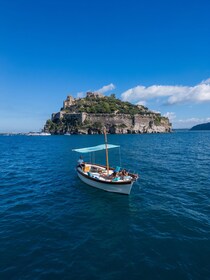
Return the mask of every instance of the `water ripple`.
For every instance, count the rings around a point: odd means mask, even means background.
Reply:
[[[100,144],[103,140],[101,135],[90,136],[26,137],[22,136],[6,137],[0,136],[0,222],[0,279],[128,279],[209,279],[210,231],[210,140],[210,132],[182,132],[170,134],[138,135],[109,135],[110,143],[121,145],[122,164],[140,174],[140,180],[136,182],[130,196],[122,196],[105,192],[86,186],[76,177],[74,167],[78,156],[70,150],[74,148]],[[118,151],[110,155],[110,162],[118,166]],[[99,162],[104,162],[104,153],[99,154]]]

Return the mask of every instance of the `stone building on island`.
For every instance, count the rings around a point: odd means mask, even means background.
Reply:
[[[63,103],[63,109],[65,109],[69,108],[73,105],[75,104],[75,99],[70,95],[68,95],[66,99]]]

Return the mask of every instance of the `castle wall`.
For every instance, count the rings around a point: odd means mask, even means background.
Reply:
[[[60,112],[54,113],[52,114],[51,119],[53,121],[60,119],[62,119],[65,114],[65,112],[61,111]]]
[[[160,120],[157,120],[157,115],[153,114],[145,115],[139,115],[139,114],[132,116],[128,114],[99,114],[77,113],[67,113],[61,110],[60,112],[52,115],[52,121],[56,121],[58,119],[62,120],[63,119],[67,120],[70,127],[80,125],[80,128],[88,133],[88,126],[83,122],[87,121],[87,122],[91,128],[91,123],[95,128],[94,123],[99,123],[103,126],[105,126],[109,129],[110,133],[150,133],[171,132],[171,125],[168,120],[169,119],[160,118]],[[84,123],[84,127],[81,126]]]
[[[106,125],[106,124],[110,126],[114,125],[119,126],[123,124],[128,127],[132,126],[133,124],[133,117],[129,116],[131,115],[127,115],[119,114],[120,115],[112,114],[87,114],[86,119],[87,120],[92,123],[98,122]]]
[[[69,121],[73,126],[76,122],[79,123],[83,123],[84,121],[84,115],[81,113],[66,113],[65,115],[65,119]]]

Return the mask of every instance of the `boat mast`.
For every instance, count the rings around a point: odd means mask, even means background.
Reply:
[[[108,151],[108,145],[107,141],[106,128],[104,128],[104,135],[105,141],[106,155],[106,161],[107,175],[109,175],[109,166]]]

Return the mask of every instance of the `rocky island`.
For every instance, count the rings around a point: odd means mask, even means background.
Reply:
[[[113,93],[109,96],[105,96],[100,93],[94,92],[87,92],[86,97],[82,98],[74,98],[69,95],[63,103],[63,106],[59,112],[52,114],[51,119],[47,120],[44,128],[44,132],[58,135],[67,134],[102,134],[104,125],[107,129],[107,132],[113,134],[123,134],[154,133],[160,133],[171,132],[171,124],[168,118],[164,117],[159,113],[156,113],[141,105],[135,105],[128,102],[124,102],[116,98]]]

